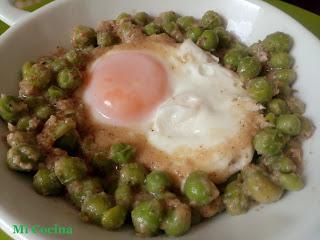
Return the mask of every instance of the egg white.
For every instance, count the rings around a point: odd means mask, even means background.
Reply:
[[[169,59],[170,64],[175,67],[170,71],[170,79],[172,91],[171,96],[157,109],[156,114],[152,120],[153,125],[152,129],[148,133],[148,138],[152,144],[166,152],[172,153],[178,148],[182,146],[192,148],[207,147],[211,147],[222,143],[240,131],[242,122],[246,117],[248,113],[257,112],[261,107],[249,97],[247,93],[242,87],[242,83],[237,75],[221,66],[214,57],[205,53],[189,40],[186,40],[176,51],[175,56],[171,56]]]

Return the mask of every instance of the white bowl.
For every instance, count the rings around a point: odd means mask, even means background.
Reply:
[[[21,19],[0,38],[0,86],[1,92],[12,94],[17,92],[20,67],[24,61],[35,58],[51,51],[58,45],[68,48],[70,30],[74,25],[81,24],[96,26],[101,20],[113,18],[122,11],[129,11],[142,10],[155,14],[167,10],[173,10],[182,14],[200,17],[207,9],[213,9],[222,14],[228,22],[228,28],[240,37],[245,43],[250,44],[275,31],[283,31],[293,36],[295,43],[292,53],[296,60],[295,68],[298,73],[298,80],[295,87],[299,90],[298,94],[307,104],[307,110],[306,115],[312,119],[319,128],[320,124],[320,73],[320,45],[319,40],[289,16],[262,1],[252,0],[163,0],[159,1],[145,0],[70,0],[62,1],[58,0],[53,3]],[[183,239],[217,239],[221,240],[242,239],[251,240],[255,239],[264,240],[299,240],[304,239],[313,240],[320,239],[320,138],[318,130],[313,137],[304,143],[304,150],[306,187],[302,191],[289,193],[279,202],[254,208],[244,215],[233,217],[223,214],[207,221],[193,228]],[[17,173],[8,170],[5,164],[6,149],[5,145],[1,143],[0,187],[1,191],[0,204],[0,226],[15,239],[110,239],[138,239],[131,230],[119,232],[109,232],[95,226],[82,223],[79,219],[76,211],[67,203],[59,199],[42,197],[34,193],[29,179]],[[73,236],[31,234],[13,234],[13,224],[20,224],[50,226],[57,224],[61,226],[71,226],[73,230]],[[12,23],[20,13],[9,16],[5,9],[0,7],[0,17]],[[1,131],[4,135],[4,126]]]

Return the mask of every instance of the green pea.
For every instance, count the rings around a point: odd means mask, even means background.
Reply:
[[[51,106],[47,105],[41,105],[36,108],[34,113],[36,117],[37,117],[42,120],[47,120],[54,112],[53,108]]]
[[[123,206],[127,208],[129,208],[133,202],[133,194],[132,190],[130,186],[126,184],[120,184],[115,191],[115,193],[114,194],[117,205]]]
[[[87,168],[84,162],[80,158],[76,157],[61,157],[55,162],[54,169],[56,175],[62,184],[66,185],[67,184],[73,181],[82,179],[86,174],[87,170]]]
[[[117,41],[116,37],[114,36],[112,32],[98,32],[97,35],[97,43],[99,47],[106,47],[114,45]]]
[[[299,134],[301,130],[301,123],[300,118],[293,114],[281,114],[277,119],[276,124],[276,128],[283,132],[283,133],[287,134],[291,136],[294,136]]]
[[[269,52],[289,52],[293,45],[293,39],[288,35],[282,32],[276,32],[267,36],[262,42],[262,44],[265,50],[266,50]]]
[[[301,130],[299,136],[299,137],[303,139],[307,139],[311,137],[313,134],[315,130],[315,127],[313,123],[310,119],[303,117],[300,118],[301,122]]]
[[[265,120],[268,122],[273,124],[274,125],[276,121],[276,115],[273,113],[267,113],[265,116]]]
[[[135,14],[133,19],[136,24],[140,26],[144,26],[148,24],[150,22],[151,18],[146,12],[139,12]]]
[[[126,21],[130,21],[132,20],[132,16],[128,13],[124,12],[122,13],[120,13],[117,17],[116,19],[118,23],[121,23]]]
[[[248,53],[242,49],[237,48],[233,48],[229,50],[228,50],[224,56],[223,59],[224,65],[228,68],[234,71],[237,70],[239,64],[241,59],[248,55]]]
[[[197,22],[194,17],[190,16],[184,16],[179,18],[178,17],[177,21],[176,21],[179,26],[185,31],[186,31],[192,27],[196,26],[197,24]]]
[[[76,180],[71,182],[67,184],[67,188],[68,196],[71,201],[77,208],[81,209],[81,207],[84,201],[90,196],[94,195],[98,193],[103,192],[103,187],[99,178],[89,178],[88,179],[80,180]]]
[[[63,69],[68,67],[68,61],[64,58],[63,58],[59,57],[61,58],[56,58],[49,64],[51,65],[49,65],[53,72],[57,73]]]
[[[158,194],[162,193],[168,188],[171,186],[171,180],[169,176],[165,172],[161,171],[153,171],[147,176],[146,181],[146,188],[148,191],[149,192],[153,194]]]
[[[128,21],[126,21],[124,22],[118,26],[117,31],[118,36],[121,40],[125,42],[129,39],[135,34],[136,34],[138,30],[139,32],[143,30],[142,29],[137,27],[137,26],[132,23]]]
[[[285,145],[285,138],[283,134],[277,129],[273,128],[264,128],[254,136],[253,143],[255,150],[260,154],[268,156],[272,156],[280,154]]]
[[[9,168],[16,171],[29,172],[35,170],[37,166],[37,163],[42,159],[42,155],[40,151],[37,147],[31,145],[25,144],[20,144],[20,145],[10,148],[7,153],[7,164]]]
[[[249,81],[247,90],[252,98],[257,101],[261,103],[265,103],[271,100],[273,96],[273,87],[271,83],[264,77],[259,77]]]
[[[120,182],[124,184],[128,184],[133,186],[137,185],[141,185],[144,183],[146,172],[145,168],[141,164],[137,163],[130,163],[123,166],[120,171]]]
[[[246,45],[241,42],[237,40],[236,39],[233,43],[232,41],[231,48],[232,49],[238,49],[243,51],[246,52],[247,56],[250,55],[250,50]]]
[[[73,129],[75,129],[76,125],[76,122],[71,118],[67,118],[58,122],[56,127],[55,128],[52,133],[52,137],[55,142],[57,140]]]
[[[114,230],[118,229],[124,224],[126,217],[127,211],[125,207],[121,206],[116,206],[114,207],[109,209],[104,212],[102,216],[101,225],[108,230]]]
[[[179,27],[176,22],[168,22],[163,24],[163,28],[164,30],[167,34],[178,42],[182,42],[184,39],[184,37],[182,33],[179,28]]]
[[[257,76],[258,76],[261,71],[262,67],[261,64],[257,58],[248,56],[243,58],[242,58],[239,63],[237,70],[237,73],[244,79],[251,79]]]
[[[93,170],[101,175],[104,175],[112,170],[113,166],[113,162],[109,159],[109,155],[107,152],[101,151],[102,152],[98,152],[93,155],[91,165],[92,163]]]
[[[288,112],[288,107],[286,103],[283,99],[276,98],[272,100],[268,103],[268,111],[273,113],[277,115],[283,114]]]
[[[151,35],[158,34],[162,32],[162,30],[160,26],[154,22],[152,22],[144,26],[144,33],[149,36]]]
[[[115,163],[120,164],[124,164],[129,162],[134,156],[135,152],[135,148],[128,144],[120,143],[116,144],[113,144],[110,149],[110,157]]]
[[[258,42],[254,43],[249,47],[249,51],[250,55],[254,56],[262,63],[266,63],[264,62],[268,61],[268,54],[264,49],[261,43],[262,42]]]
[[[113,207],[114,206],[114,202],[112,197],[103,192],[93,195],[89,196],[83,203],[81,209],[81,217],[84,221],[88,222],[92,222],[98,224],[102,223],[101,222],[102,217],[105,211]]]
[[[35,167],[33,163],[31,162],[26,162],[22,161],[23,157],[22,157],[20,152],[19,151],[16,147],[9,149],[7,153],[7,163],[8,167],[12,170],[24,172],[29,172],[33,171]]]
[[[27,105],[25,104],[20,100],[17,97],[11,96],[2,95],[0,98],[0,115],[2,119],[8,122],[17,122],[19,119],[22,113],[27,109]]]
[[[263,163],[267,166],[273,171],[279,171],[283,173],[290,173],[296,170],[296,166],[294,162],[289,158],[285,156],[281,155],[277,156],[267,157],[263,158]]]
[[[58,73],[57,80],[59,87],[66,90],[74,90],[79,87],[82,81],[81,73],[77,69],[73,68],[74,69],[64,69]]]
[[[201,28],[197,26],[193,26],[188,29],[186,34],[187,38],[191,39],[194,43],[196,43],[201,35],[202,35],[203,31],[203,29],[201,29]]]
[[[278,87],[279,91],[279,95],[280,94],[283,96],[290,96],[292,95],[294,91],[289,85],[283,84],[284,85],[279,85]]]
[[[152,195],[150,194],[151,197],[155,197],[156,199],[163,200],[165,202],[166,206],[172,206],[176,204],[176,203],[180,203],[180,201],[177,196],[177,195],[171,192],[167,191],[165,191],[161,192],[162,193],[156,195]],[[157,171],[156,169],[155,171]]]
[[[305,106],[304,102],[303,102],[298,98],[294,96],[288,96],[290,97],[286,97],[285,100],[289,108],[290,112],[302,115],[305,111],[306,106]]]
[[[191,225],[191,211],[189,206],[185,204],[178,204],[177,206],[172,209],[169,210],[164,219],[161,227],[165,232],[167,235],[176,237],[180,236],[184,234],[190,229]]]
[[[169,35],[176,29],[179,30],[179,29],[178,25],[174,22],[166,22],[168,23],[164,23],[163,26],[164,31]]]
[[[294,173],[280,173],[278,177],[278,181],[281,186],[285,189],[291,191],[297,191],[301,190],[304,186],[304,184],[300,176]]]
[[[164,24],[170,22],[176,22],[177,18],[178,20],[178,16],[175,12],[171,11],[166,11],[168,12],[164,12],[160,14],[160,18],[163,25]]]
[[[223,21],[219,14],[211,10],[205,12],[201,19],[201,24],[204,29],[211,29],[211,30],[215,28],[223,25]]]
[[[133,208],[137,207],[140,203],[154,199],[154,198],[155,197],[150,194],[144,189],[140,189],[139,191],[134,193],[134,200],[132,206]],[[157,198],[158,200],[162,200],[161,198]]]
[[[159,230],[160,224],[163,216],[163,212],[164,212],[163,206],[159,200],[153,199],[152,200],[146,201],[140,203],[135,207],[131,213],[132,220],[135,230],[139,235],[146,236],[151,236],[156,234]]]
[[[212,201],[208,204],[202,206],[198,206],[198,209],[200,213],[203,218],[210,218],[223,211],[224,209],[225,211],[225,206],[222,200],[221,196],[218,196]]]
[[[233,40],[233,38],[231,34],[222,27],[217,27],[213,29],[216,33],[218,35],[219,41],[219,46],[225,48],[226,48],[230,47]]]
[[[219,39],[217,34],[212,30],[204,30],[200,37],[199,37],[197,41],[197,45],[203,49],[209,51],[214,51],[217,47],[219,43]]]
[[[25,144],[34,145],[38,142],[36,142],[35,134],[31,132],[25,132],[16,131],[9,133],[7,136],[7,142],[10,147],[17,147],[22,144]]]
[[[209,203],[215,198],[219,195],[219,191],[213,183],[204,172],[198,171],[197,171],[190,173],[186,180],[183,187],[183,192],[191,202],[196,204],[199,205],[205,205]]]
[[[46,95],[50,102],[54,102],[59,100],[62,99],[66,98],[67,96],[66,92],[62,89],[56,86],[50,86],[47,90]]]
[[[24,78],[29,75],[30,75],[31,70],[34,63],[35,62],[28,61],[24,63],[22,67],[22,78]]]
[[[276,53],[272,54],[268,63],[268,66],[272,69],[287,69],[292,67],[294,63],[294,59],[288,53],[284,52],[278,52],[280,53]]]
[[[79,144],[80,138],[79,134],[78,133],[74,128],[55,141],[55,146],[64,150],[68,152],[69,153],[74,153],[77,149]]]
[[[23,131],[32,131],[36,130],[39,125],[40,121],[36,118],[29,116],[24,116],[19,119],[16,126],[18,130]]]
[[[44,102],[45,100],[46,99],[42,96],[23,95],[19,97],[20,100],[27,105],[29,109],[33,109]]]
[[[63,187],[56,176],[53,172],[47,169],[39,169],[37,173],[34,175],[33,180],[33,185],[35,189],[38,193],[46,196],[49,195],[56,195],[62,192]]]
[[[82,48],[96,45],[96,32],[91,28],[86,26],[80,25],[78,26],[77,26],[73,29],[71,37],[71,42],[74,48]]]
[[[292,69],[278,69],[280,70],[275,70],[271,72],[269,76],[270,76],[271,80],[277,81],[281,83],[283,85],[290,85],[294,83],[297,77],[297,76],[296,72]]]
[[[84,51],[83,51],[79,49],[72,49],[66,53],[65,56],[65,57],[69,63],[70,63],[74,66],[80,68],[82,68],[86,66],[87,58],[87,56]]]
[[[32,162],[36,163],[40,161],[42,158],[42,154],[38,147],[26,144],[21,145],[17,146],[18,150],[19,154],[20,152],[21,161],[26,162]]]
[[[280,199],[283,193],[283,189],[272,181],[270,177],[260,168],[253,165],[249,165],[242,171],[243,179],[243,186],[244,190],[251,198],[260,203],[269,203],[277,201]]]
[[[247,212],[250,206],[250,202],[248,197],[245,194],[242,189],[242,184],[238,181],[233,181],[229,183],[225,189],[223,196],[223,201],[226,207],[227,212],[231,215],[238,215]]]
[[[31,68],[26,73],[24,76],[24,81],[25,81],[33,87],[40,90],[46,88],[51,81],[52,79],[52,75],[51,70],[44,65],[43,64],[35,63],[37,64],[33,64]]]

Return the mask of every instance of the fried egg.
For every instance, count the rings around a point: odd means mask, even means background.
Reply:
[[[150,169],[163,170],[169,172],[177,182],[181,182],[191,171],[200,170],[207,172],[215,183],[221,183],[234,173],[240,170],[252,160],[253,155],[252,138],[258,130],[263,120],[259,112],[261,106],[252,100],[243,88],[242,83],[236,74],[226,69],[218,63],[218,59],[212,55],[202,50],[189,39],[180,44],[174,43],[165,37],[158,36],[121,44],[100,51],[87,69],[87,79],[81,91],[81,97],[88,112],[88,126],[98,148],[108,147],[111,143],[122,142],[134,145],[137,149],[136,161],[140,162]]]

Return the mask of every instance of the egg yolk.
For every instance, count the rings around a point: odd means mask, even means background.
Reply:
[[[93,65],[88,77],[88,85],[86,91],[89,97],[90,107],[92,107],[110,123],[120,125],[125,125],[142,120],[152,113],[165,97],[168,91],[168,79],[166,69],[158,59],[148,54],[134,51],[125,51],[116,53],[104,55]]]

